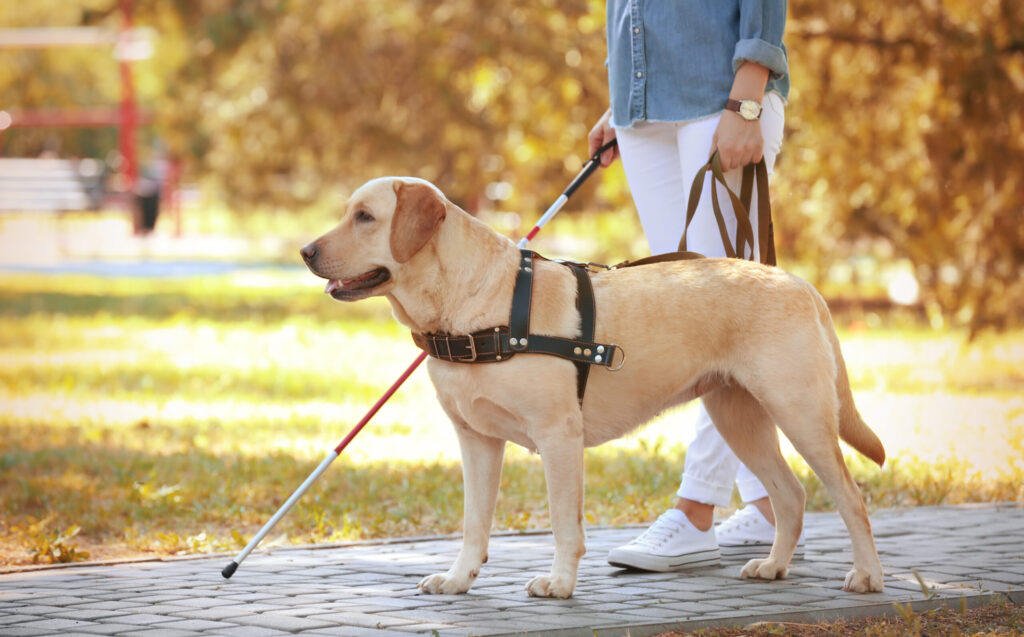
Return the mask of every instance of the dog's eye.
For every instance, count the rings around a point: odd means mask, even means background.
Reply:
[[[365,222],[371,222],[375,220],[373,216],[369,213],[364,210],[360,210],[355,213],[355,220],[362,223]]]

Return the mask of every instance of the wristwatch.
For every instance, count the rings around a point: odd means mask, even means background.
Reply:
[[[762,111],[762,105],[754,100],[742,100],[728,99],[724,109],[736,112],[747,121],[753,121],[759,119]]]

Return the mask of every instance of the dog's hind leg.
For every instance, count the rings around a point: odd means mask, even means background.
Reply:
[[[487,549],[499,488],[505,441],[484,435],[472,430],[449,412],[455,426],[460,446],[464,483],[464,536],[462,546],[457,559],[447,572],[427,576],[418,583],[419,588],[426,593],[443,594],[459,594],[469,590],[487,559]]]
[[[843,589],[855,592],[882,591],[884,586],[882,567],[876,551],[866,507],[860,492],[848,469],[839,446],[837,431],[838,406],[835,400],[820,400],[815,397],[830,396],[827,392],[808,391],[812,381],[801,383],[797,380],[790,380],[792,391],[775,392],[766,397],[767,409],[776,419],[780,427],[832,496],[851,537],[854,567],[847,575]]]
[[[884,589],[883,572],[872,534],[867,510],[862,496],[845,463],[838,441],[834,438],[827,440],[808,440],[801,436],[789,436],[794,446],[802,455],[836,501],[838,510],[850,534],[853,551],[853,567],[847,574],[844,585],[845,590],[855,592],[879,592]],[[817,453],[806,453],[809,448],[820,449]]]
[[[781,454],[777,429],[762,405],[744,387],[732,385],[718,389],[703,397],[703,402],[717,428],[738,458],[757,476],[767,490],[776,520],[775,540],[768,558],[751,560],[741,571],[741,577],[772,579],[784,577],[797,545],[803,522],[805,495],[803,488]]]

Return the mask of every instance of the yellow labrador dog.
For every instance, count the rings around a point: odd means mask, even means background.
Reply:
[[[736,259],[700,259],[613,270],[591,275],[597,310],[595,341],[620,345],[628,357],[620,371],[593,366],[582,407],[577,396],[574,363],[545,354],[521,354],[502,362],[472,365],[431,358],[428,369],[439,399],[458,434],[465,482],[464,541],[456,561],[446,572],[425,577],[418,586],[427,593],[461,594],[470,588],[486,559],[506,440],[540,453],[547,483],[555,550],[551,574],[534,577],[525,588],[533,596],[567,598],[573,593],[583,548],[583,450],[626,434],[664,410],[701,396],[718,429],[738,456],[766,485],[778,524],[771,555],[745,564],[740,577],[772,579],[785,576],[802,528],[805,493],[780,452],[776,423],[828,488],[851,535],[854,566],[845,579],[845,589],[860,592],[883,590],[883,577],[864,502],[843,460],[838,437],[881,465],[885,449],[856,411],[839,345],[825,301],[810,284],[775,268]],[[516,246],[447,200],[433,184],[412,178],[381,178],[366,183],[351,196],[340,224],[301,250],[310,271],[327,280],[326,293],[348,302],[382,294],[390,301],[395,318],[414,332],[464,335],[508,324],[515,277],[521,258]],[[574,275],[564,264],[538,260],[535,265],[531,333],[575,338],[581,330]]]

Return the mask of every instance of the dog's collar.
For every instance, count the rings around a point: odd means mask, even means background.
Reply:
[[[559,262],[571,269],[577,281],[577,308],[581,316],[581,333],[578,339],[532,334],[529,329],[533,284],[534,261],[542,257],[533,251],[522,249],[508,325],[481,330],[468,335],[428,334],[412,333],[414,342],[431,356],[451,362],[469,363],[503,362],[518,353],[536,353],[558,356],[574,362],[577,367],[577,398],[582,402],[591,365],[599,365],[616,370],[621,367],[622,359],[616,367],[611,367],[616,354],[623,356],[621,349],[615,345],[594,342],[596,311],[593,290],[586,266],[568,262]]]

